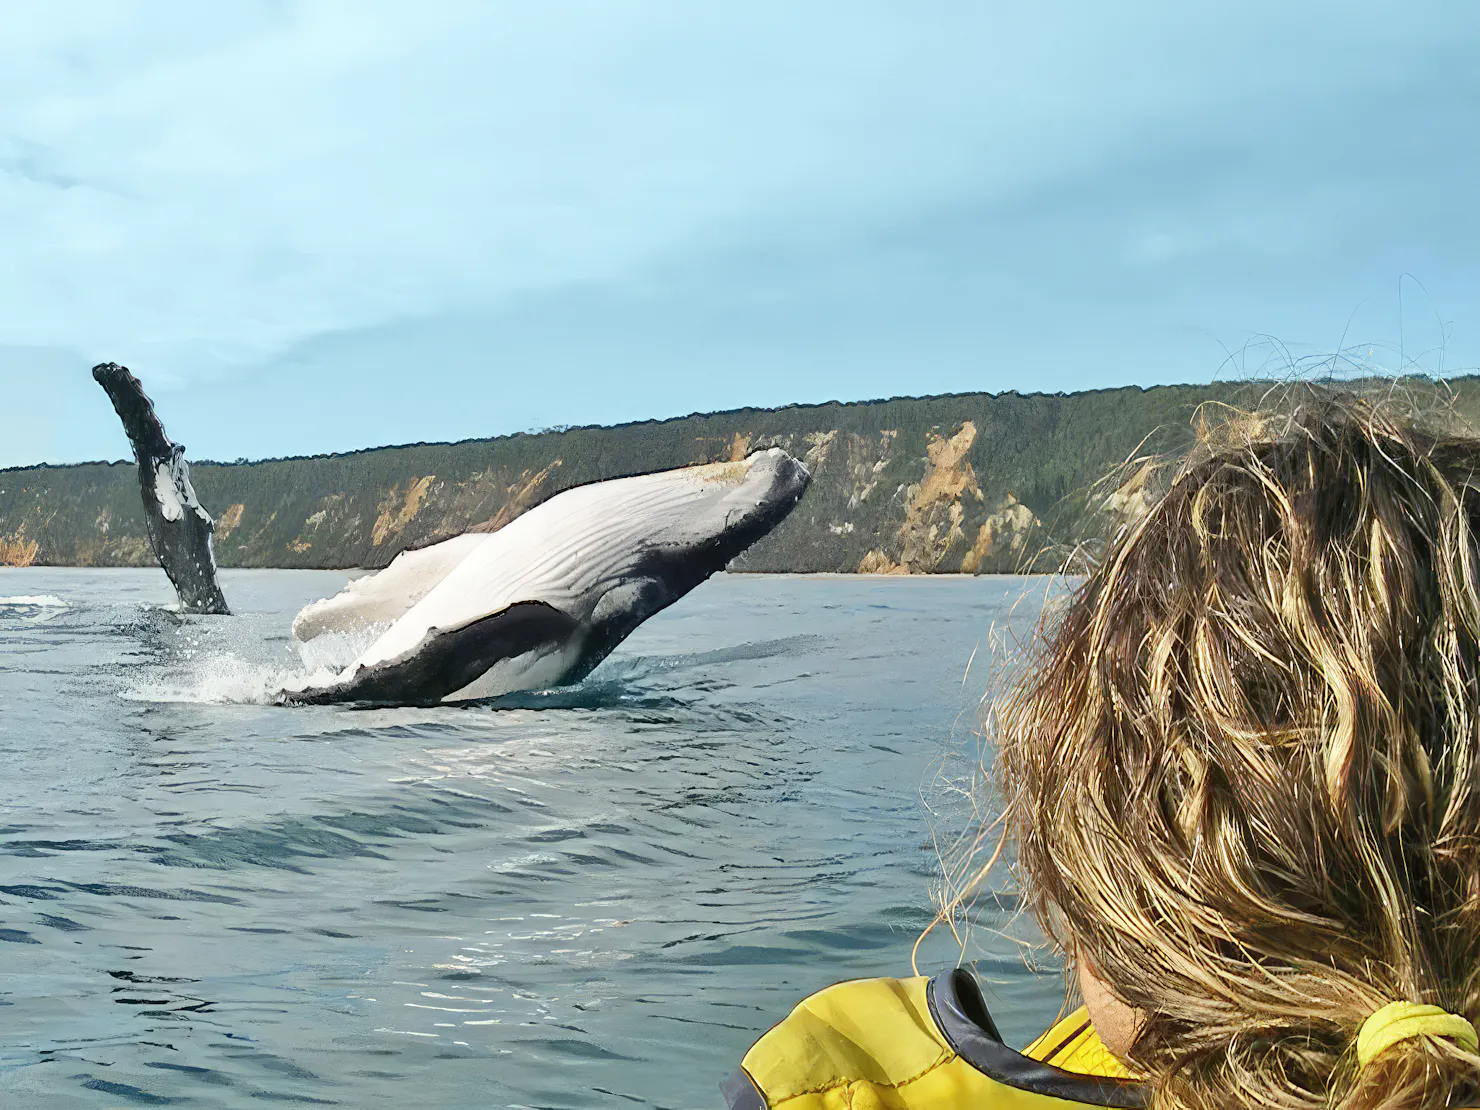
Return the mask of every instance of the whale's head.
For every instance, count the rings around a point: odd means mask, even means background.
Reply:
[[[778,447],[753,453],[743,460],[701,465],[644,476],[631,481],[687,487],[681,510],[673,513],[647,536],[647,544],[652,547],[702,545],[712,547],[716,554],[726,553],[726,562],[764,536],[793,509],[810,483],[810,473],[802,463]]]
[[[806,466],[779,448],[770,448],[738,461],[696,466],[629,479],[621,500],[631,505],[635,515],[641,503],[663,507],[646,509],[641,537],[631,545],[619,572],[609,575],[583,623],[589,628],[590,659],[599,660],[637,625],[695,588],[777,527],[799,502],[811,479]]]

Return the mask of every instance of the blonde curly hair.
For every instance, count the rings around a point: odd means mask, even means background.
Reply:
[[[1044,930],[1146,1020],[1128,1060],[1150,1083],[1154,1108],[1378,1109],[1480,1105],[1480,1058],[1450,1040],[1423,1037],[1403,1042],[1359,1069],[1353,1044],[1366,1017],[1394,999],[1433,1004],[1480,1020],[1480,439],[1334,388],[1299,386],[1279,415],[1230,413],[1200,420],[1196,447],[1168,472],[1150,506],[1115,539],[1047,636],[1035,665],[997,708],[997,772],[1022,884]]]

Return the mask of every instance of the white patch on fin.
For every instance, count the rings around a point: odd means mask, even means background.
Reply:
[[[162,517],[169,522],[179,521],[183,516],[183,508],[167,463],[156,464],[156,478],[154,488],[154,494],[159,505]]]
[[[189,469],[182,452],[178,450],[171,459],[156,463],[154,493],[164,519],[172,522],[181,520],[186,508],[190,509],[208,525],[214,525],[214,520],[199,502],[189,477]]]

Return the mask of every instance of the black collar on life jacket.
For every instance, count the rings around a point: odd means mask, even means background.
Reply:
[[[925,987],[930,1019],[953,1053],[964,1063],[999,1084],[1032,1094],[1116,1110],[1138,1110],[1148,1102],[1148,1089],[1134,1081],[1073,1072],[1037,1061],[1006,1046],[988,1011],[979,986],[969,972],[959,969],[932,978]],[[743,1068],[720,1083],[730,1110],[768,1110],[769,1103]]]
[[[1064,1070],[1027,1057],[1005,1045],[987,1009],[980,987],[968,972],[958,969],[932,978],[926,991],[931,1015],[953,1051],[973,1067],[998,1082],[1025,1091],[1096,1106],[1135,1110],[1146,1105],[1148,1090],[1136,1081],[1085,1075]]]

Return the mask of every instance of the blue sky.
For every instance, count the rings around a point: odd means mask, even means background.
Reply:
[[[1228,377],[1280,366],[1270,335],[1298,356],[1352,346],[1381,366],[1452,370],[1480,366],[1480,6],[1465,2],[963,2],[596,0],[259,3],[97,3],[13,6],[0,36],[0,402],[6,415],[0,465],[124,456],[127,444],[87,367],[113,358],[143,377],[171,432],[197,459],[296,454],[736,407],[968,390],[1064,390]]]

